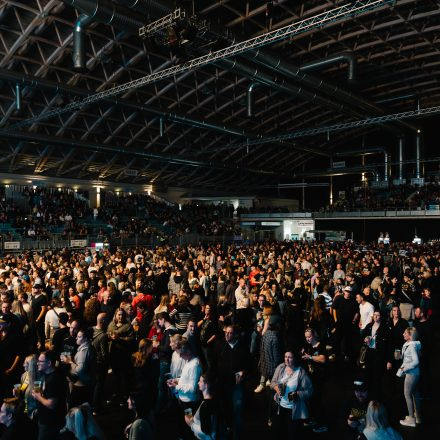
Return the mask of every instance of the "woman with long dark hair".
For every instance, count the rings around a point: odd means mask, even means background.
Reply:
[[[135,384],[136,391],[142,392],[151,397],[153,406],[155,404],[157,397],[159,373],[159,361],[153,357],[153,342],[149,339],[140,339],[138,347],[138,351],[133,354],[133,361]]]
[[[145,394],[141,392],[130,393],[127,401],[128,405],[128,409],[134,411],[135,415],[134,421],[125,428],[125,438],[129,440],[153,440],[154,438],[155,428],[152,419],[151,412],[152,406]]]

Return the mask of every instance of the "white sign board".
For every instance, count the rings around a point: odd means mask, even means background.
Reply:
[[[315,229],[314,228],[314,224],[315,224],[314,220],[298,220],[297,225],[298,228],[308,228],[311,230]]]
[[[75,247],[82,248],[87,247],[88,244],[86,239],[78,239],[76,240],[71,240],[70,245],[71,247]]]
[[[13,241],[15,242],[4,242],[4,250],[19,250],[20,248],[20,244],[22,244],[18,241]]]

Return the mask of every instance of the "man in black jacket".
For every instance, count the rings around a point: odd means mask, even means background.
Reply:
[[[109,362],[109,342],[106,330],[106,313],[100,313],[97,317],[97,323],[95,327],[93,327],[93,337],[91,343],[95,350],[96,354],[96,379],[93,396],[93,405],[94,413],[98,412],[101,408],[103,397],[104,387],[107,375]]]
[[[167,374],[170,370],[171,359],[172,355],[172,350],[170,346],[170,337],[178,332],[172,323],[169,314],[165,312],[162,312],[157,315],[158,322],[162,329],[163,335],[160,342],[156,341],[153,342],[153,346],[158,348],[158,355],[160,363],[160,372],[158,388],[158,394],[157,407],[158,411],[163,410],[166,402],[167,391],[166,384]]]
[[[239,331],[237,327],[233,326],[229,326],[225,328],[225,340],[220,342],[217,348],[216,357],[216,362],[213,363],[217,374],[219,386],[219,400],[222,406],[221,411],[227,425],[233,429],[233,439],[239,439],[241,435],[243,421],[242,418],[244,393],[243,386],[243,380],[248,369],[250,356],[249,349],[239,339]]]

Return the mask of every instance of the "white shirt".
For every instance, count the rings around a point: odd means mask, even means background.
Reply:
[[[175,388],[178,398],[183,402],[195,402],[199,400],[198,382],[202,372],[202,370],[199,359],[196,356],[184,365],[178,384]]]
[[[244,309],[248,307],[249,305],[248,290],[246,285],[242,289],[239,285],[235,291],[236,309]]]
[[[360,321],[361,323],[361,329],[363,329],[371,322],[374,312],[374,306],[370,303],[368,301],[364,301],[366,302],[359,304],[359,307],[361,319]]]
[[[63,307],[55,307],[56,310],[52,309],[47,312],[45,316],[45,324],[50,326],[52,328],[59,328],[59,316],[56,315],[62,313],[66,313],[66,309]]]
[[[285,371],[280,383],[287,385],[284,393],[281,397],[280,402],[280,406],[287,409],[292,409],[293,405],[293,401],[289,401],[288,397],[289,393],[297,391],[300,368],[293,368],[293,374],[289,377]]]
[[[170,369],[170,373],[173,379],[174,378],[179,378],[181,375],[182,370],[186,362],[180,355],[178,352],[174,351],[172,355]]]

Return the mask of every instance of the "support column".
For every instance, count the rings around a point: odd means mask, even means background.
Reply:
[[[403,137],[400,137],[399,140],[399,167],[398,178],[401,182],[403,179]]]
[[[101,188],[99,187],[94,187],[89,191],[90,195],[90,208],[100,208],[101,202]]]
[[[333,204],[333,176],[330,176],[330,188],[329,201],[331,207]]]
[[[415,178],[420,179],[421,177],[420,167],[421,151],[420,142],[421,144],[421,130],[417,130],[416,137],[416,167]]]

